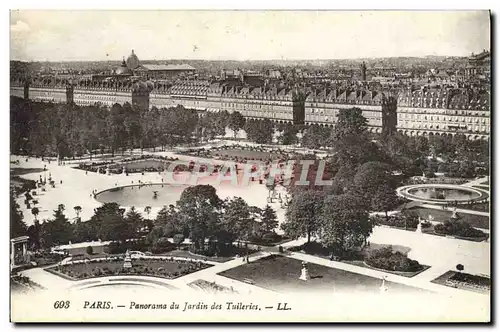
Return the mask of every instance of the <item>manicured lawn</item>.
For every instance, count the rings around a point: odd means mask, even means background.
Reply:
[[[164,168],[164,167],[169,165],[171,163],[168,161],[163,161],[151,159],[147,160],[142,160],[127,162],[122,162],[112,165],[111,168],[122,168],[124,167],[128,169],[134,169],[155,168]]]
[[[462,209],[476,211],[485,212],[489,212],[490,203],[489,202],[487,203],[479,203],[468,205],[464,205],[460,207]]]
[[[45,171],[41,168],[10,168],[10,175],[12,176],[23,175],[33,173],[37,173]]]
[[[301,268],[302,261],[278,255],[273,255],[245,264],[229,270],[218,273],[223,276],[245,282],[245,278],[253,281],[254,285],[264,288],[280,292],[310,292],[314,291],[379,293],[379,288],[382,283],[380,279],[320,265],[308,263],[308,268],[311,278],[307,281],[300,280]],[[400,293],[407,294],[428,291],[396,283],[385,282],[389,293]]]
[[[207,268],[213,265],[198,262],[178,261],[167,259],[163,260],[157,259],[150,259],[146,260],[133,260],[131,269],[123,270],[124,260],[99,262],[81,263],[69,265],[57,266],[46,270],[50,272],[54,272],[58,275],[64,275],[70,278],[79,280],[84,279],[109,275],[131,275],[152,276],[170,279],[174,279],[181,276]]]
[[[365,264],[364,260],[372,251],[380,249],[389,246],[389,244],[382,244],[370,243],[370,246],[365,248],[354,257],[347,259],[342,260],[342,262],[353,265],[371,269],[379,271],[383,271],[389,273],[399,275],[406,277],[412,277],[424,271],[430,267],[422,264],[423,269],[419,271],[413,272],[408,272],[390,271],[378,269]],[[331,259],[327,249],[325,249],[320,252],[315,252],[300,250],[303,252],[309,254],[327,259]],[[406,255],[411,249],[411,248],[399,245],[392,245],[393,252],[398,251]]]
[[[452,212],[450,211],[440,210],[417,207],[410,210],[416,212],[422,218],[428,219],[430,213],[433,216],[435,221],[445,221],[450,219]],[[466,222],[474,227],[486,229],[490,229],[489,222],[489,217],[458,212],[458,214],[461,218],[461,220]]]

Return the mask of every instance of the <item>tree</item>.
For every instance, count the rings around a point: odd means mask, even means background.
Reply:
[[[372,225],[369,219],[369,215],[364,205],[355,197],[349,194],[334,196],[329,196],[325,199],[322,216],[322,222],[320,236],[321,241],[332,250],[332,258],[336,255],[341,256],[360,248],[372,231]]]
[[[82,210],[82,207],[78,205],[74,207],[75,212],[77,216],[78,219],[79,217],[79,216]]]
[[[274,130],[274,127],[272,123],[269,119],[265,119],[261,120],[248,120],[245,122],[244,129],[247,134],[248,139],[260,144],[268,144],[272,143],[272,139]]]
[[[331,133],[331,128],[324,127],[317,125],[310,125],[306,130],[302,138],[302,146],[306,147],[310,149],[318,149],[325,146],[329,145],[328,138]]]
[[[27,227],[23,219],[23,213],[19,210],[19,206],[16,201],[13,191],[10,191],[10,237],[13,238],[20,236],[27,235]]]
[[[323,201],[325,197],[325,193],[321,191],[309,190],[297,190],[293,195],[291,202],[288,206],[285,214],[286,220],[282,227],[286,234],[292,238],[297,238],[303,236],[307,236],[307,242],[310,242],[311,236],[318,235],[321,228],[322,220],[323,216],[322,212],[324,206]]]
[[[30,247],[37,249],[41,248],[40,237],[41,226],[38,220],[35,220],[34,225],[29,226],[27,230],[27,234],[29,238]]]
[[[464,269],[464,265],[461,264],[457,264],[456,268],[459,273],[463,273],[462,272]]]
[[[383,185],[377,189],[372,196],[371,203],[371,207],[373,211],[381,211],[385,212],[386,219],[388,219],[388,212],[397,207],[398,203],[398,198],[394,189],[387,185]]]
[[[185,238],[183,234],[175,234],[173,238],[173,241],[175,245],[180,246],[180,243],[181,245],[183,241],[184,243]]]
[[[144,212],[147,214],[148,220],[151,212],[151,206],[147,206],[144,208]]]
[[[264,209],[261,210],[261,217],[260,226],[264,234],[267,233],[273,232],[276,227],[278,227],[278,222],[277,218],[276,213],[272,207],[268,205],[266,205]]]
[[[140,213],[132,206],[128,212],[126,214],[124,220],[124,225],[125,231],[128,235],[128,238],[134,238],[137,236],[137,232],[145,226],[143,221],[144,221]]]
[[[168,207],[164,206],[158,213],[154,225],[155,225],[153,229],[159,226],[162,230],[161,234],[165,236],[170,237],[177,233],[181,232],[182,233],[187,234],[187,230],[185,230],[182,224],[175,206],[171,205]],[[157,230],[156,230],[157,234],[161,233]]]
[[[39,209],[37,207],[33,207],[31,210],[31,212],[35,218],[35,221],[37,221],[37,216],[39,213]]]
[[[234,133],[234,138],[236,138],[238,133],[240,129],[242,129],[245,123],[245,119],[241,113],[237,111],[234,112],[229,115],[228,126]]]
[[[370,204],[377,191],[380,187],[386,186],[391,189],[395,189],[395,182],[392,175],[392,171],[390,165],[384,163],[371,161],[365,163],[357,168],[353,183],[355,191],[361,196],[363,197],[366,203]]]
[[[124,210],[116,203],[106,203],[96,209],[94,214],[88,222],[97,230],[97,237],[103,240],[124,241],[130,237],[130,231],[124,222]]]
[[[45,222],[41,224],[41,231],[40,236],[45,246],[50,247],[54,245],[66,244],[73,239],[73,227],[64,214],[64,209],[61,203],[56,211],[54,209],[54,218]]]
[[[74,223],[73,228],[73,239],[77,242],[83,242],[94,241],[98,239],[98,230],[95,226],[95,224],[90,221],[83,222],[79,219]]]
[[[298,134],[298,129],[296,126],[287,123],[284,127],[281,136],[279,137],[280,141],[281,144],[286,145],[296,144],[298,141],[297,132]]]
[[[221,226],[218,231],[218,236],[227,243],[231,243],[236,239],[245,241],[249,240],[252,235],[254,235],[254,226],[255,220],[251,219],[250,207],[241,197],[235,197],[234,198],[226,201],[224,212],[221,217]]]
[[[155,245],[161,237],[162,238],[166,236],[164,233],[163,228],[164,227],[159,226],[154,226],[150,231],[146,237],[146,242],[151,245]]]
[[[330,139],[333,150],[335,154],[335,158],[340,161],[340,165],[349,165],[355,167],[369,160],[375,160],[378,149],[372,143],[369,139],[367,133],[367,120],[362,114],[362,110],[358,108],[339,110],[337,124],[332,132]]]
[[[209,185],[197,185],[185,189],[177,203],[178,217],[184,229],[188,230],[189,236],[194,246],[195,250],[204,249],[205,245],[205,241],[209,236],[213,236],[220,228],[220,216],[222,209],[222,200],[217,196],[215,188]]]

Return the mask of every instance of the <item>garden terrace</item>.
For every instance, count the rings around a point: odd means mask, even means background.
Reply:
[[[407,212],[404,212],[399,214],[388,216],[387,218],[384,216],[379,216],[375,215],[369,217],[375,225],[383,225],[395,228],[412,231],[416,230],[419,222],[418,216],[411,214]]]
[[[311,279],[306,282],[299,279],[301,273],[302,261],[279,255],[271,255],[266,257],[219,273],[220,275],[240,281],[252,280],[254,285],[267,289],[280,292],[295,292],[304,293],[329,291],[339,293],[345,292],[346,293],[358,292],[369,293],[380,293],[381,279],[324,266],[311,263],[307,264]],[[388,288],[390,293],[404,293],[405,295],[414,294],[427,291],[397,283],[389,282],[384,283]]]
[[[434,224],[422,229],[422,232],[429,234],[437,235],[442,236],[451,236],[460,239],[479,242],[485,241],[490,236],[480,230],[474,228],[467,223],[461,220],[453,221],[448,220],[442,223]]]
[[[58,265],[54,267],[46,269],[48,271],[71,280],[79,280],[97,277],[123,275],[130,275],[149,276],[170,279],[174,279],[203,269],[213,266],[204,262],[192,260],[186,260],[155,256],[142,259],[132,260],[132,268],[128,269],[123,267],[124,262],[122,257],[115,257],[107,259],[98,259],[84,260],[63,265]]]
[[[212,158],[220,160],[233,161],[243,163],[251,160],[266,161],[281,159],[286,161],[289,157],[289,153],[279,149],[271,149],[255,146],[222,146],[218,147],[195,149],[190,149],[182,151],[181,153],[187,155],[199,157]]]
[[[172,158],[149,155],[144,155],[137,157],[117,160],[88,163],[81,164],[76,168],[88,171],[97,172],[104,174],[106,173],[106,169],[109,168],[109,172],[113,174],[122,174],[125,168],[127,173],[156,172],[164,171],[172,162],[178,160],[177,158]],[[187,167],[180,167],[183,165],[179,165],[177,170],[187,170]]]
[[[435,209],[431,209],[420,207],[415,207],[406,211],[411,211],[411,213],[415,213],[423,219],[428,219],[430,214],[432,216],[434,221],[440,222],[444,222],[450,219],[453,213],[451,211]],[[484,229],[490,229],[490,218],[487,216],[463,213],[459,212],[458,214],[461,220],[467,223],[473,227]]]
[[[358,252],[351,253],[341,260],[344,263],[386,272],[406,277],[412,277],[426,270],[429,266],[419,264],[419,263],[408,258],[407,254],[411,249],[408,247],[397,245],[384,245],[371,243]],[[295,247],[288,248],[291,251],[297,252],[297,251],[327,259],[331,259],[331,249],[324,247],[321,243],[311,242]]]

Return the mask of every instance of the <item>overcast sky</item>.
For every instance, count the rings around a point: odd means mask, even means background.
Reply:
[[[449,11],[445,12],[395,12],[373,11],[360,12],[352,11],[339,12],[327,11],[99,11],[12,11],[10,24],[11,40],[11,59],[31,61],[117,60],[129,55],[133,48],[141,60],[184,59],[226,59],[242,60],[265,59],[333,59],[371,57],[444,55],[466,56],[490,48],[490,24],[488,12]]]

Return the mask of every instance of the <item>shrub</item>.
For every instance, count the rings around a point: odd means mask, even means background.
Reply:
[[[308,254],[316,254],[325,256],[329,256],[331,253],[328,248],[324,247],[321,243],[315,242],[309,242],[299,246],[289,248],[288,250],[293,251],[303,251]]]
[[[428,170],[428,172],[427,170],[424,174],[426,178],[435,178],[436,176],[434,172]]]
[[[91,246],[87,246],[86,251],[86,252],[88,255],[92,255],[93,253],[93,247]]]
[[[415,272],[420,271],[422,267],[419,262],[408,258],[407,255],[397,251],[393,253],[392,246],[387,246],[380,249],[373,250],[365,260],[367,264],[374,267],[390,271],[411,272]]]
[[[379,216],[375,216],[369,217],[375,225],[385,225],[393,227],[405,228],[410,229],[416,229],[419,222],[418,217],[419,216],[410,213],[402,214],[392,215],[387,218]]]
[[[485,233],[479,230],[474,228],[469,224],[463,221],[457,220],[459,221],[451,221],[449,220],[435,226],[434,231],[439,234],[449,235],[453,235],[461,237],[478,238],[485,237]]]
[[[175,234],[173,237],[173,241],[178,247],[185,239],[185,238],[183,234]]]
[[[111,242],[108,246],[108,253],[113,254],[123,253],[125,252],[124,248],[122,248],[118,242]]]
[[[421,227],[423,228],[427,228],[431,226],[432,224],[432,223],[428,221],[424,221],[422,222],[421,223]]]
[[[268,232],[270,233],[266,233],[262,236],[262,240],[267,243],[270,243],[275,242],[280,240],[281,238],[279,235],[274,232]]]

